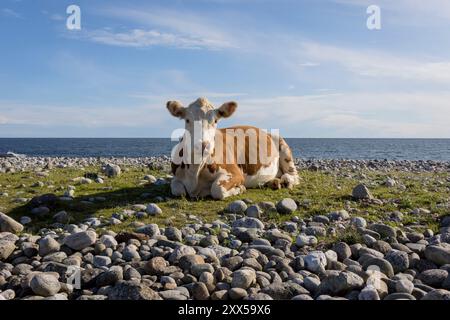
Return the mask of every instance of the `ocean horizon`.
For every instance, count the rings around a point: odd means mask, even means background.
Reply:
[[[442,138],[285,138],[293,152],[294,157],[309,159],[357,159],[362,160],[377,159],[400,160],[427,160],[446,161],[450,160],[450,139]],[[28,156],[57,157],[132,157],[169,156],[172,149],[177,142],[167,138],[0,138],[0,154],[11,152]]]

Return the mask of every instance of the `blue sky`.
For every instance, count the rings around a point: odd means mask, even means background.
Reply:
[[[327,0],[229,0],[127,1],[1,0],[0,8],[0,137],[168,137],[182,122],[171,117],[164,106],[167,100],[180,100],[186,105],[200,96],[205,96],[218,106],[226,101],[235,100],[240,104],[235,115],[220,125],[251,124],[267,129],[276,128],[287,137],[427,137],[450,138],[450,0]],[[66,7],[72,4],[80,5],[82,29],[78,31],[66,30]],[[381,7],[382,30],[368,30],[366,26],[367,8],[371,3]]]

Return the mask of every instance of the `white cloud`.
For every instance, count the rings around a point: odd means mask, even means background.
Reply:
[[[229,43],[219,40],[204,38],[183,34],[179,34],[164,32],[153,30],[134,29],[124,32],[115,32],[108,30],[98,30],[86,32],[83,37],[91,41],[108,45],[126,47],[139,47],[164,46],[188,49],[207,49],[216,50],[230,47]]]
[[[299,66],[304,67],[315,67],[320,66],[320,64],[315,62],[303,62],[305,63],[300,63]]]
[[[299,96],[279,96],[263,98],[237,98],[238,108],[235,114],[221,124],[222,127],[237,124],[249,124],[268,129],[279,129],[282,135],[294,137],[337,137],[412,138],[416,137],[429,138],[450,138],[450,108],[448,104],[450,92],[431,93],[423,92],[418,93],[398,92],[373,93],[369,92],[355,92],[353,93],[342,93]],[[14,103],[0,102],[0,123],[14,125],[33,125],[50,127],[75,126],[83,128],[99,128],[114,127],[117,132],[126,128],[150,128],[141,135],[160,136],[180,126],[168,113],[163,104],[169,97],[162,97],[143,105],[116,107],[93,106],[89,107],[33,105]],[[210,99],[218,107],[224,100],[221,93]],[[182,98],[184,103],[191,102],[186,98]]]
[[[364,77],[383,78],[394,78],[406,80],[446,83],[450,83],[450,61],[444,60],[427,61],[410,58],[405,56],[390,54],[383,51],[367,50],[340,47],[311,42],[303,42],[296,51],[298,55],[297,59],[302,60],[305,58],[313,58],[317,61],[331,63],[342,66],[349,71]]]
[[[216,92],[198,91],[200,92],[184,93],[170,93],[163,95],[136,94],[129,95],[130,97],[143,99],[149,101],[162,101],[170,99],[183,100],[183,103],[187,104],[195,100],[200,97],[205,97],[212,100],[217,99],[228,99],[242,97],[247,95],[246,93],[234,92]]]
[[[62,21],[66,19],[66,17],[60,14],[56,13],[50,13],[49,11],[45,10],[41,10],[41,13],[46,16],[48,16],[49,19],[56,21]]]
[[[240,123],[251,123],[264,128],[278,128],[282,131],[287,131],[290,136],[302,136],[302,127],[306,126],[313,127],[316,136],[322,136],[325,131],[325,136],[344,137],[450,137],[450,108],[448,104],[450,100],[450,93],[446,92],[436,93],[423,92],[419,93],[388,92],[382,93],[362,92],[358,93],[345,93],[302,96],[284,96],[261,99],[244,99],[239,102],[239,107],[234,120]]]
[[[22,18],[22,15],[15,11],[11,9],[7,8],[3,8],[1,11],[2,15],[7,17],[18,18],[18,19]]]
[[[414,25],[416,26],[433,24],[437,22],[441,23],[446,22],[450,19],[450,1],[446,0],[429,0],[425,1],[421,0],[343,0],[334,0],[334,2],[342,4],[350,5],[367,8],[370,5],[376,4],[381,7],[382,19],[387,18],[392,22],[404,25]]]
[[[131,47],[167,46],[186,49],[204,49],[217,50],[237,47],[233,37],[227,32],[228,28],[219,27],[217,22],[211,20],[206,16],[186,11],[182,12],[155,7],[144,7],[137,9],[126,7],[107,7],[97,11],[97,14],[111,18],[124,20],[128,23],[140,25],[138,28],[130,29],[123,31],[116,31],[108,29],[87,31],[83,36],[92,41],[108,45]]]
[[[6,119],[5,124],[23,125],[56,126],[71,125],[85,127],[107,127],[111,126],[122,127],[128,127],[154,125],[159,123],[163,112],[166,112],[164,106],[138,106],[132,107],[128,106],[110,108],[112,107],[96,106],[91,107],[81,106],[69,106],[39,105],[20,103],[0,102],[0,113],[3,119]]]
[[[58,21],[62,21],[66,19],[65,17],[59,14],[51,14],[50,17],[51,20]]]
[[[1,115],[0,116],[0,124],[8,124],[8,122],[9,122],[7,118]]]
[[[210,19],[207,14],[196,13],[185,10],[181,11],[155,7],[145,7],[137,9],[120,7],[110,7],[102,10],[102,13],[112,17],[123,19],[150,27],[158,27],[174,31],[181,34],[188,34],[194,37],[209,39],[213,39],[219,42],[225,42],[229,43],[233,38],[227,31],[229,26],[228,22],[224,25],[228,27],[225,29],[220,23],[220,19]]]

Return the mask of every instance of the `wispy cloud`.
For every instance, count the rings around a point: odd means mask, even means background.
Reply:
[[[249,123],[266,128],[279,128],[291,136],[302,136],[302,127],[314,128],[315,136],[350,137],[450,137],[450,128],[447,123],[450,118],[450,109],[448,103],[450,96],[448,92],[433,93],[423,92],[412,93],[404,92],[387,92],[381,93],[361,92],[344,93],[298,96],[282,96],[257,99],[243,99],[239,101],[239,107],[234,120],[241,123]]]
[[[66,19],[67,18],[58,13],[50,13],[49,11],[45,10],[41,10],[41,13],[46,16],[48,16],[49,19],[56,21],[62,21]]]
[[[410,138],[417,137],[430,138],[435,137],[450,138],[450,127],[448,123],[450,112],[448,105],[450,93],[446,92],[435,94],[424,92],[411,93],[405,92],[386,92],[382,93],[356,92],[297,96],[278,96],[261,98],[243,97],[238,99],[238,111],[220,126],[240,123],[249,124],[268,129],[279,128],[284,136],[309,137],[362,137],[385,138],[389,137]],[[49,128],[65,125],[70,118],[70,125],[82,128],[114,128],[119,132],[126,128],[149,128],[150,135],[170,135],[171,129],[176,129],[179,124],[168,114],[163,102],[170,98],[161,96],[161,101],[157,100],[124,107],[35,105],[22,103],[0,102],[0,124],[6,125],[45,126]],[[220,93],[215,101],[217,107],[223,101]],[[187,103],[191,101],[186,98],[176,97]],[[307,134],[305,127],[310,129]]]
[[[191,35],[162,32],[155,30],[134,29],[124,32],[115,32],[108,30],[98,30],[86,32],[81,36],[91,41],[107,45],[126,47],[133,47],[142,48],[156,46],[162,46],[189,49],[206,49],[215,50],[232,47],[229,43],[219,40],[199,37]]]
[[[221,28],[213,21],[202,15],[183,10],[183,11],[170,10],[157,7],[142,7],[137,9],[126,7],[109,6],[93,12],[97,14],[110,19],[123,20],[132,25],[136,25],[136,28],[132,28],[116,30],[109,28],[89,30],[77,34],[78,38],[89,40],[98,43],[114,46],[142,48],[156,46],[161,46],[185,49],[199,49],[218,50],[238,47],[230,33],[226,32],[227,28]]]
[[[379,78],[394,78],[406,80],[421,81],[428,81],[444,83],[450,83],[450,61],[439,59],[420,60],[401,55],[390,54],[383,51],[368,50],[353,48],[346,48],[321,44],[312,42],[304,42],[297,51],[299,56],[297,59],[301,60],[305,57],[309,58],[313,58],[317,61],[331,63],[342,67],[351,72],[361,76]]]
[[[5,116],[1,115],[0,116],[0,124],[7,124],[8,122],[8,120]]]
[[[15,11],[11,9],[7,8],[4,8],[0,10],[2,16],[14,18],[20,19],[23,18],[22,15]]]
[[[390,22],[405,25],[414,25],[419,26],[428,25],[431,23],[437,23],[436,19],[441,20],[438,22],[447,21],[450,19],[450,1],[446,0],[429,0],[425,1],[421,0],[370,0],[333,0],[337,3],[361,7],[367,7],[374,4],[381,6],[383,17],[389,20]],[[383,13],[390,13],[385,15]]]
[[[315,67],[320,66],[320,63],[312,62],[302,62],[304,63],[300,63],[299,66],[302,67]]]
[[[231,92],[214,92],[200,91],[202,92],[182,93],[170,93],[163,95],[134,94],[130,95],[130,97],[143,99],[149,101],[162,101],[170,99],[174,99],[178,100],[182,99],[185,103],[189,103],[200,97],[205,97],[212,100],[215,99],[234,99],[247,96],[247,93]]]
[[[153,28],[157,27],[163,30],[172,31],[173,33],[187,35],[193,38],[206,39],[220,43],[226,43],[230,46],[234,46],[233,41],[234,37],[229,33],[229,26],[227,22],[224,26],[220,19],[210,19],[208,15],[196,12],[192,12],[187,10],[174,10],[152,6],[135,9],[128,7],[109,7],[101,9],[101,14],[114,18],[125,20],[132,23],[136,23],[149,28]]]
[[[61,21],[65,20],[65,17],[59,14],[51,14],[50,17],[51,20],[57,21]]]
[[[141,105],[132,107],[128,106],[124,107],[90,106],[71,106],[45,105],[21,103],[0,102],[0,120],[3,120],[3,124],[26,125],[53,126],[60,126],[68,123],[68,119],[70,119],[70,124],[85,127],[107,127],[111,126],[122,127],[127,127],[153,125],[160,123],[160,118],[154,115],[159,113],[162,117],[164,111],[164,106],[143,106]]]

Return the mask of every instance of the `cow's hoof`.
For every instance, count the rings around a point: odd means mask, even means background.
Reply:
[[[285,174],[281,176],[281,185],[286,188],[291,189],[296,185],[299,183],[298,179],[299,178],[290,174]]]
[[[281,180],[277,178],[274,179],[266,183],[265,186],[273,190],[276,190],[281,189]]]
[[[227,193],[224,187],[217,185],[213,185],[211,189],[211,197],[216,200],[223,200],[227,195]]]

